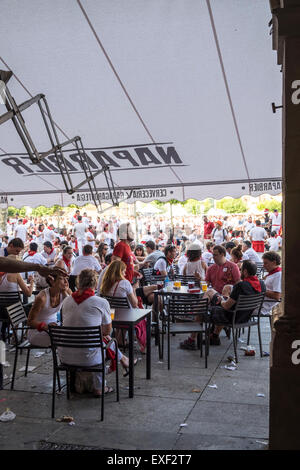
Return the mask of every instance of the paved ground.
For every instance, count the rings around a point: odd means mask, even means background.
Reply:
[[[106,397],[104,422],[100,422],[100,401],[92,397],[75,395],[67,402],[65,391],[57,397],[56,416],[73,415],[76,424],[72,426],[51,419],[52,355],[45,354],[39,358],[32,357],[29,364],[36,367],[25,379],[24,372],[18,372],[14,391],[9,390],[9,378],[12,371],[14,352],[7,353],[7,361],[12,365],[4,369],[6,376],[5,389],[0,392],[0,415],[8,407],[16,414],[16,419],[8,423],[0,423],[0,449],[38,449],[45,446],[45,442],[86,446],[104,449],[168,449],[178,450],[185,449],[214,450],[218,449],[249,450],[265,449],[268,442],[269,357],[260,359],[257,335],[254,331],[250,343],[256,347],[256,357],[246,357],[240,349],[240,361],[235,372],[221,368],[228,363],[227,356],[233,354],[231,341],[222,335],[222,346],[211,346],[207,370],[204,366],[204,359],[200,359],[198,351],[183,351],[177,348],[183,336],[172,337],[171,370],[167,370],[166,362],[160,363],[153,340],[152,355],[152,380],[145,380],[145,356],[141,356],[138,364],[135,368],[135,399],[128,399],[128,378],[121,378],[121,388],[120,403],[115,402],[115,394]],[[263,320],[262,326],[264,351],[269,351],[270,332],[269,321]],[[18,369],[24,365],[25,357],[23,353],[18,365]],[[246,334],[240,338],[245,342],[239,342],[239,348],[246,345]],[[112,386],[115,378],[109,375],[109,382]],[[218,388],[209,388],[215,384]],[[256,395],[265,394],[264,398]]]

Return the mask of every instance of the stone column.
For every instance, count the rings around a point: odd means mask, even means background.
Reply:
[[[283,82],[283,120],[282,124],[283,142],[283,236],[284,243],[283,250],[283,314],[274,325],[271,345],[270,382],[270,449],[290,450],[300,449],[300,300],[299,233],[300,224],[299,220],[300,208],[300,0],[293,0],[291,5],[289,1],[281,0],[276,4],[277,8],[273,12],[273,44],[278,52],[278,63],[282,64]]]

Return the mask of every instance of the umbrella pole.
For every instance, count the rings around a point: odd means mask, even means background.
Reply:
[[[170,203],[170,209],[171,225],[171,229],[170,238],[172,241],[173,243],[174,233],[174,229],[173,218],[173,214],[172,203]]]
[[[135,224],[136,238],[136,242],[139,243],[138,225],[137,220],[136,205],[136,201],[134,201],[134,212]]]

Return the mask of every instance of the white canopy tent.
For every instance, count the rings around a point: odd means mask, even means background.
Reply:
[[[39,93],[46,95],[61,141],[80,134],[87,151],[92,171],[96,172],[104,164],[109,164],[119,199],[128,202],[196,198],[270,194],[281,193],[281,115],[272,113],[271,102],[281,105],[281,76],[270,51],[271,43],[268,27],[270,12],[267,0],[188,0],[50,0],[1,0],[1,34],[0,69],[13,71],[14,75],[7,84],[18,104]],[[92,201],[86,185],[72,195],[67,194],[53,154],[34,165],[26,153],[11,121],[0,125],[1,178],[0,183],[1,203],[20,207],[25,204],[30,206],[74,203],[81,205]],[[35,105],[22,112],[39,152],[50,150],[51,146]],[[76,185],[84,178],[75,150],[67,153],[68,167]],[[104,177],[100,174],[95,179],[101,201],[111,202]],[[0,116],[7,110],[0,103]]]

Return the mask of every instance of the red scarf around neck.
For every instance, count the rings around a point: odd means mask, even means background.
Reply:
[[[69,260],[63,255],[63,260],[68,268],[71,266],[71,261]]]
[[[72,293],[72,296],[74,300],[78,305],[90,297],[95,295],[95,291],[90,288],[87,289],[85,289],[80,295],[79,291]]]
[[[278,266],[279,267],[277,267],[268,273],[267,276],[269,276],[275,273],[282,271],[282,268]]]
[[[28,256],[32,256],[36,254],[37,252],[38,251],[34,251],[28,250]]]
[[[250,276],[248,277],[243,279],[244,282],[248,282],[254,289],[255,291],[260,292],[261,292],[261,285],[259,280],[257,276]]]

